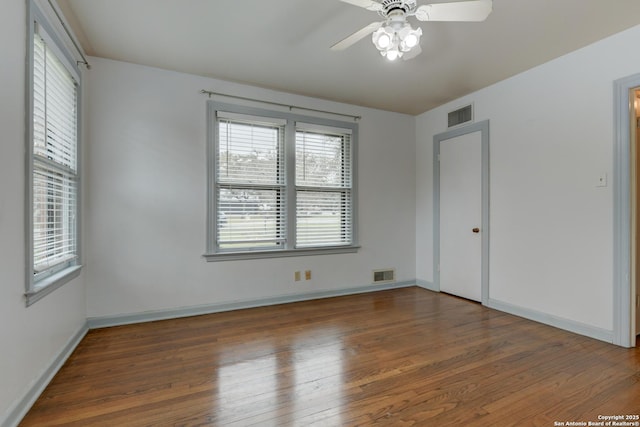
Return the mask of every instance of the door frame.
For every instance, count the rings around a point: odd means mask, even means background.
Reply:
[[[457,137],[476,132],[481,132],[481,171],[482,179],[481,238],[481,305],[487,305],[489,301],[489,236],[490,232],[489,223],[489,119],[454,129],[433,136],[433,165],[434,223],[433,235],[434,239],[434,290],[440,292],[440,183],[440,164],[439,160],[440,144],[444,141]]]
[[[631,257],[633,240],[631,236],[632,205],[631,192],[631,180],[633,173],[631,162],[631,106],[630,91],[635,88],[640,87],[640,73],[614,81],[614,138],[613,161],[613,220],[614,224],[613,247],[613,344],[625,347],[635,347],[636,341],[631,323],[636,321],[632,317],[632,295],[635,295],[635,284],[631,284],[632,261]]]

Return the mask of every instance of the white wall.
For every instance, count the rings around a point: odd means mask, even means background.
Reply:
[[[69,341],[85,325],[85,296],[82,275],[28,308],[25,307],[25,255],[24,232],[25,202],[24,197],[25,167],[24,155],[25,139],[25,74],[26,18],[25,1],[12,0],[3,4],[0,19],[0,51],[2,55],[0,66],[0,128],[2,132],[0,143],[0,341],[2,349],[0,353],[0,425],[4,425],[12,411],[51,365]]]
[[[89,103],[88,124],[89,140],[87,169],[89,190],[87,197],[87,305],[89,318],[259,299],[371,285],[373,269],[394,267],[399,281],[413,280],[415,276],[415,134],[414,117],[286,94],[227,82],[91,57],[92,69],[88,78]],[[206,262],[202,257],[205,247],[206,185],[206,96],[198,93],[201,89],[363,116],[360,122],[359,155],[359,225],[361,249],[357,254],[332,255],[244,261]],[[293,282],[294,271],[312,269],[312,281]]]
[[[640,72],[640,57],[629,53],[636,51],[640,33],[640,26],[626,31],[426,113],[417,118],[417,163],[416,232],[417,279],[433,281],[433,243],[432,156],[433,136],[446,130],[446,112],[474,101],[476,121],[490,119],[490,298],[495,301],[602,331],[613,331],[612,187],[613,119],[613,80]],[[604,188],[595,187],[599,176],[606,173],[610,184]]]

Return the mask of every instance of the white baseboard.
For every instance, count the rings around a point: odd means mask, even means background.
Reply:
[[[600,328],[534,310],[518,306],[489,298],[488,302],[485,306],[489,308],[508,313],[520,317],[540,323],[592,338],[609,343],[613,343],[613,331]],[[420,279],[416,279],[416,286],[436,292],[441,292],[433,283]]]
[[[287,303],[334,297],[415,286],[416,280],[412,280],[379,285],[372,285],[342,289],[299,294],[293,294],[254,300],[249,300],[218,304],[211,304],[138,313],[97,317],[89,317],[87,321],[90,329],[146,322],[207,314]]]
[[[441,291],[435,286],[435,284],[434,283],[424,280],[418,279],[415,280],[416,286],[432,291],[437,292]]]
[[[613,343],[613,331],[607,330],[553,315],[499,301],[490,298],[487,307],[541,323],[571,332],[599,340],[609,343]]]
[[[89,330],[87,322],[74,334],[48,367],[42,373],[34,382],[22,399],[21,398],[0,424],[3,427],[16,427],[38,398],[81,341]]]

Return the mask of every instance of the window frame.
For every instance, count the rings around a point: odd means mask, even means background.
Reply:
[[[26,280],[25,289],[26,307],[31,305],[75,278],[79,276],[82,266],[81,230],[81,199],[82,179],[81,124],[82,116],[81,112],[82,84],[81,72],[75,58],[63,41],[43,10],[35,0],[29,0],[28,5],[26,80],[25,124],[26,128],[25,155],[26,170],[25,187],[25,222]],[[42,37],[46,45],[63,65],[75,81],[76,87],[75,107],[76,111],[76,165],[73,179],[75,186],[75,205],[73,214],[75,215],[75,257],[41,272],[36,275],[34,265],[34,173],[36,160],[34,156],[34,40],[37,27],[41,28],[44,33]],[[58,168],[63,170],[64,166]]]
[[[284,111],[273,110],[208,100],[207,107],[207,212],[206,251],[203,257],[208,261],[219,261],[335,254],[356,253],[360,247],[358,243],[358,223],[357,158],[358,124],[319,117],[307,116]],[[284,152],[286,212],[285,243],[282,248],[271,249],[221,250],[217,247],[217,189],[216,175],[218,144],[217,116],[218,112],[286,121],[284,133]],[[351,134],[350,148],[351,170],[351,243],[346,245],[295,248],[296,230],[296,205],[295,158],[296,122],[328,128],[348,130]]]

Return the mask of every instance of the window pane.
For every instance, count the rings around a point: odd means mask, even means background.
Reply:
[[[283,143],[282,145],[283,131],[279,126],[273,126],[234,122],[226,120],[218,120],[218,149],[217,158],[218,166],[217,177],[219,183],[243,183],[266,184],[282,184],[284,173],[282,163]]]
[[[334,135],[301,131],[296,131],[296,185],[312,187],[350,187],[351,183],[349,135]]]
[[[219,191],[219,197],[217,213],[217,228],[218,244],[221,249],[273,248],[283,247],[285,223],[283,216],[285,211],[284,200],[280,189],[271,189],[267,190],[222,188]]]
[[[46,90],[45,81],[45,44],[39,36],[35,33],[34,38],[34,58],[33,81],[33,135],[34,153],[39,154],[46,158],[46,124],[45,126],[46,119],[45,94]]]
[[[76,171],[76,137],[77,124],[76,103],[77,91],[76,82],[64,66],[46,45],[39,35],[34,34],[34,154],[54,161]]]
[[[40,273],[48,269],[76,258],[76,199],[77,187],[74,176],[60,172],[36,162],[33,173],[33,250],[34,274]]]
[[[297,232],[296,241],[297,247],[309,247],[342,245],[351,243],[351,230],[350,193],[346,191],[334,192],[324,191],[320,192],[312,191],[298,191],[296,211],[297,223],[296,228]]]

